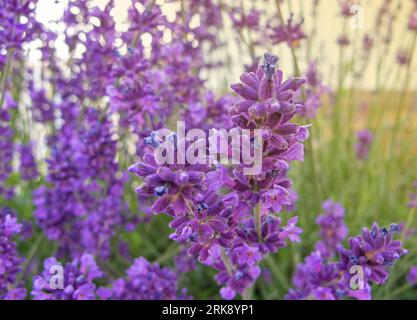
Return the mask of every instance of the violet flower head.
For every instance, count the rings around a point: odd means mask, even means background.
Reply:
[[[277,44],[285,42],[292,48],[296,48],[300,46],[300,41],[307,38],[302,28],[304,21],[303,17],[299,22],[295,22],[293,14],[289,17],[286,24],[271,28],[271,32],[269,36],[273,44]]]
[[[331,263],[327,262],[325,257],[323,257],[319,251],[315,251],[305,258],[304,262],[299,264],[293,277],[292,282],[294,288],[289,290],[288,294],[286,295],[286,299],[291,300],[313,299],[318,300],[334,300],[339,298],[339,291],[341,291],[341,285],[337,279],[339,271],[337,263]]]
[[[320,251],[324,257],[332,257],[337,252],[337,248],[346,237],[348,233],[348,230],[344,220],[345,210],[343,206],[339,203],[333,202],[332,200],[328,200],[324,202],[322,207],[324,211],[323,215],[321,215],[316,219],[316,223],[320,226],[320,236],[322,240],[316,244],[316,250]]]
[[[177,284],[177,277],[175,273],[168,268],[161,268],[157,263],[153,264],[141,257],[136,259],[131,267],[126,271],[126,277],[115,280],[110,287],[100,287],[97,292],[100,298],[104,300],[170,300],[187,299],[191,298],[187,294],[186,289],[179,290]]]
[[[356,146],[356,155],[357,159],[362,160],[362,161],[367,159],[369,155],[369,150],[372,144],[373,140],[373,135],[370,131],[366,130],[362,130],[357,133],[357,138],[358,140]]]
[[[146,153],[143,158],[143,161],[131,166],[128,170],[145,179],[144,183],[136,189],[139,194],[148,197],[158,198],[152,206],[152,211],[157,214],[162,212],[166,213],[170,213],[177,216],[185,216],[193,207],[193,197],[207,189],[205,182],[206,174],[209,168],[208,165],[203,165],[175,164],[159,165],[153,153]],[[145,139],[145,143],[155,148],[162,142],[162,138],[159,137],[157,133],[153,133]],[[183,150],[177,149],[176,145],[182,145],[183,142],[177,142],[175,133],[166,138],[171,139],[175,154],[184,156]]]
[[[380,285],[384,284],[387,280],[389,275],[389,267],[393,265],[401,256],[405,255],[408,251],[402,247],[401,241],[392,239],[399,229],[397,224],[393,224],[388,228],[380,228],[375,223],[370,230],[365,228],[362,231],[362,235],[350,238],[348,241],[349,249],[339,248],[341,262],[340,268],[347,274],[352,266],[357,265],[363,267],[366,281]]]
[[[393,240],[393,236],[399,231],[398,225],[392,224],[389,229],[385,228],[379,228],[375,223],[371,230],[364,228],[361,235],[350,238],[348,242],[350,248],[346,249],[341,246],[338,247],[339,255],[339,261],[330,261],[329,256],[324,256],[321,252],[316,250],[307,257],[304,262],[298,265],[292,281],[294,288],[289,291],[286,297],[288,299],[322,299],[337,300],[347,297],[364,300],[371,299],[371,284],[383,285],[387,280],[389,273],[389,268],[402,256],[408,252],[402,248],[401,242],[397,240]],[[359,268],[363,270],[362,288],[353,289],[351,284],[352,276],[352,267]]]
[[[93,256],[86,253],[81,256],[63,265],[54,257],[49,258],[44,261],[44,270],[42,274],[38,275],[33,278],[33,288],[31,292],[33,299],[38,300],[96,300],[96,289],[95,280],[102,277],[103,273],[99,268]],[[62,275],[62,279],[58,278]]]

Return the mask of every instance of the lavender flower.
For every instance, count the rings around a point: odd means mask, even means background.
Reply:
[[[50,187],[42,186],[34,192],[34,201],[36,208],[34,215],[38,223],[50,240],[60,240],[60,254],[69,254],[73,257],[77,257],[86,249],[90,252],[99,254],[103,258],[108,258],[110,254],[110,241],[115,232],[115,228],[123,222],[127,222],[128,209],[123,200],[123,178],[118,178],[118,167],[115,162],[116,150],[116,144],[112,137],[112,128],[108,117],[93,109],[87,109],[85,123],[87,128],[79,128],[72,114],[74,106],[70,105],[70,111],[65,103],[62,107],[67,121],[56,136],[51,137],[52,155],[48,162],[49,173],[47,177]]]
[[[291,15],[286,24],[275,27],[271,29],[270,40],[271,38],[272,43],[277,44],[285,42],[291,47],[295,48],[300,46],[300,41],[308,37],[303,33],[302,26],[304,22],[304,19],[302,19],[298,22],[294,22],[294,17],[295,16]]]
[[[36,300],[96,300],[96,289],[95,280],[102,277],[103,273],[99,268],[93,256],[86,253],[71,261],[63,265],[54,257],[49,258],[44,261],[44,270],[42,274],[38,275],[33,278],[33,288],[31,292],[32,297]],[[59,288],[60,280],[56,278],[62,275],[63,287]],[[57,271],[59,267],[62,267],[62,271]]]
[[[410,270],[408,275],[407,278],[408,283],[413,286],[416,285],[417,285],[417,266],[413,266]]]
[[[32,180],[38,177],[39,174],[37,168],[35,159],[33,153],[33,149],[31,144],[26,144],[28,145],[21,145],[20,148],[20,172],[23,180]]]
[[[399,258],[407,253],[407,250],[403,249],[401,241],[393,240],[393,236],[398,230],[398,226],[393,224],[388,228],[380,228],[375,223],[370,230],[365,228],[362,231],[362,235],[350,238],[348,242],[349,249],[339,249],[341,260],[340,268],[347,274],[351,266],[358,265],[363,267],[367,281],[380,285],[385,283],[389,277],[388,268],[394,264]]]
[[[142,257],[136,259],[131,267],[127,270],[126,277],[115,280],[109,288],[103,287],[99,288],[97,292],[101,299],[108,300],[108,299],[117,300],[167,300],[188,299],[188,297],[185,289],[179,290],[177,286],[177,278],[174,272],[167,268],[162,268],[157,264],[152,264]]]
[[[35,18],[35,1],[31,0],[1,0],[0,3],[0,19],[2,22],[2,27],[0,30],[0,69],[2,69],[7,56],[13,51],[16,51],[15,58],[20,58],[22,46],[25,42],[31,41],[42,28],[40,23]]]
[[[16,243],[13,239],[13,237],[21,232],[22,225],[17,222],[16,214],[8,208],[0,208],[0,299],[15,300],[25,299],[26,294],[26,290],[21,287],[20,284],[16,283],[17,279],[17,275],[21,272],[21,266],[23,262],[22,258],[19,257],[16,247]]]
[[[12,110],[16,108],[16,104],[10,95],[6,93],[5,98],[4,106],[0,106],[0,160],[1,158],[0,167],[0,196],[4,197],[7,199],[13,197],[13,189],[6,186],[6,181],[10,176],[13,170],[12,165],[13,157],[13,153],[15,149],[14,136],[14,131],[11,125],[11,114]]]
[[[356,145],[356,155],[357,159],[362,160],[362,161],[367,159],[369,154],[369,150],[374,138],[371,132],[367,130],[362,130],[357,133],[357,137],[358,141]]]
[[[325,94],[330,92],[329,88],[323,84],[318,73],[317,68],[317,61],[312,61],[309,65],[306,75],[307,82],[305,87],[305,91],[306,99],[304,103],[304,108],[302,111],[302,116],[308,119],[314,118],[316,116],[318,108],[321,106],[323,97]],[[300,100],[303,97],[299,97]]]
[[[192,206],[192,200],[195,195],[206,188],[204,184],[205,174],[208,170],[208,166],[196,165],[175,165],[159,166],[154,158],[153,154],[147,153],[144,157],[144,162],[135,164],[129,168],[129,171],[145,178],[145,183],[135,191],[145,196],[159,198],[152,207],[152,211],[156,213],[174,213],[181,216],[185,216]],[[181,152],[179,149],[177,152]]]
[[[130,167],[130,171],[143,178],[144,182],[136,191],[141,195],[156,200],[151,209],[156,213],[165,213],[173,217],[169,227],[175,229],[170,238],[188,247],[189,254],[198,258],[200,262],[210,266],[217,270],[216,280],[222,287],[220,293],[225,298],[233,298],[252,285],[260,275],[259,261],[266,255],[286,246],[288,242],[299,241],[300,228],[296,226],[297,217],[290,218],[285,226],[281,224],[281,219],[274,216],[284,209],[292,205],[291,181],[285,176],[291,161],[303,159],[303,142],[308,136],[308,128],[291,123],[290,120],[302,109],[302,105],[295,103],[292,99],[305,80],[300,78],[291,79],[284,82],[282,72],[274,70],[279,58],[266,54],[264,64],[259,66],[256,72],[246,73],[241,76],[242,83],[231,86],[244,100],[238,102],[228,111],[232,122],[243,129],[262,129],[266,131],[265,140],[266,146],[264,154],[262,172],[257,176],[245,176],[242,171],[244,166],[236,166],[233,171],[220,166],[213,170],[210,166],[182,164],[158,165],[153,155],[146,152],[141,161]],[[156,133],[152,133],[143,141],[151,149],[157,147],[163,139]],[[260,220],[255,220],[252,208],[259,206]],[[173,151],[177,155],[184,151],[173,145]],[[170,135],[168,141],[178,142],[176,135]],[[225,188],[225,193],[220,194],[220,188]]]
[[[398,225],[392,224],[389,229],[385,228],[379,228],[375,223],[371,230],[364,228],[361,235],[349,239],[348,244],[348,250],[339,245],[338,249],[340,256],[338,261],[330,261],[328,256],[323,256],[320,251],[315,251],[308,256],[303,263],[299,264],[293,278],[293,283],[294,289],[290,289],[286,297],[288,299],[320,299],[330,300],[341,299],[345,297],[350,297],[358,299],[371,299],[371,284],[383,285],[387,280],[389,275],[389,268],[402,256],[407,253],[407,250],[403,249],[400,241],[393,239],[394,234],[398,232]],[[363,288],[353,289],[350,282],[352,278],[351,267],[359,267],[363,268]]]
[[[315,222],[321,227],[320,232],[320,236],[322,240],[316,244],[316,249],[321,253],[323,257],[331,257],[337,252],[337,248],[345,238],[348,234],[348,230],[344,221],[345,210],[340,203],[336,203],[331,200],[328,200],[324,202],[322,207],[324,211],[324,214],[319,216]]]
[[[314,251],[307,257],[305,259],[304,263],[299,264],[292,280],[293,285],[297,289],[290,289],[285,299],[294,300],[308,299],[327,300],[334,300],[339,297],[339,291],[342,292],[342,287],[338,279],[339,273],[338,264],[334,262],[332,263],[327,262],[325,257],[323,257],[319,251]]]

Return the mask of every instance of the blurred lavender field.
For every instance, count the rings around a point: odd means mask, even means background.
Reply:
[[[125,0],[103,1],[73,0],[0,0],[0,299],[75,300],[248,299],[305,299],[328,300],[357,299],[417,299],[417,144],[417,0]],[[197,129],[203,136],[223,131],[239,133],[239,147],[234,146],[230,135],[225,146],[216,150],[216,161],[196,164],[189,160],[213,150],[210,139],[180,136],[177,121],[181,121],[186,132]],[[221,160],[246,147],[253,148],[252,162]],[[156,155],[162,146],[173,155],[176,161],[161,163]],[[246,170],[256,163],[256,150],[260,151],[260,172],[248,174]]]

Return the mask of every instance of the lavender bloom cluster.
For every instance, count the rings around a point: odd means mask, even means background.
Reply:
[[[324,96],[331,92],[329,88],[322,83],[324,82],[321,81],[317,66],[317,61],[310,62],[306,73],[306,77],[307,81],[304,90],[305,99],[304,106],[305,106],[302,112],[302,116],[308,119],[315,118],[317,114],[317,111],[322,104]]]
[[[33,278],[33,288],[31,292],[33,299],[38,300],[94,300],[96,297],[96,289],[95,280],[103,276],[103,272],[99,268],[94,258],[91,254],[84,254],[74,260],[63,265],[54,257],[49,258],[44,261],[44,270],[42,274],[38,275]],[[59,278],[61,275],[62,279]]]
[[[0,300],[15,300],[24,299],[26,296],[26,290],[22,287],[20,283],[16,283],[18,274],[21,272],[23,260],[19,255],[16,248],[16,243],[13,239],[14,236],[20,234],[22,226],[21,224],[17,222],[16,214],[8,208],[0,208]]]
[[[340,203],[336,203],[331,200],[328,200],[324,202],[322,207],[324,211],[324,214],[319,216],[316,220],[316,222],[320,227],[320,231],[319,235],[322,240],[318,241],[315,246],[316,250],[320,252],[323,257],[333,257],[337,252],[337,250],[341,243],[346,237],[348,233],[348,229],[344,221],[345,211],[344,207]]]
[[[142,257],[138,257],[134,262],[131,267],[127,270],[125,278],[120,278],[113,281],[110,287],[100,287],[97,291],[99,298],[105,300],[176,300],[189,299],[186,289],[178,290],[176,274],[171,270],[167,268],[161,268],[157,263],[153,264]]]
[[[259,261],[266,255],[286,246],[287,241],[299,241],[300,228],[296,226],[297,217],[292,217],[285,226],[277,215],[284,207],[292,204],[290,196],[291,181],[285,176],[290,163],[295,160],[303,161],[303,142],[308,136],[308,128],[289,122],[302,109],[302,105],[293,103],[291,98],[306,80],[297,78],[284,81],[282,72],[274,69],[279,58],[266,54],[264,63],[260,65],[256,72],[246,73],[241,76],[242,83],[231,86],[243,99],[228,110],[231,121],[241,129],[262,129],[264,134],[264,154],[261,173],[256,176],[244,176],[242,164],[229,169],[220,165],[214,169],[204,165],[158,165],[152,153],[145,154],[143,161],[131,166],[130,171],[143,178],[144,182],[137,190],[140,195],[156,199],[151,209],[156,213],[166,213],[174,218],[170,225],[176,231],[170,236],[173,240],[189,246],[189,253],[198,257],[199,261],[218,270],[216,280],[222,287],[220,292],[224,299],[233,299],[237,293],[243,294],[245,289],[249,288],[260,275]],[[159,146],[158,141],[152,135],[144,141],[155,147]],[[218,192],[221,188],[228,191],[222,194]]]
[[[271,38],[272,43],[276,44],[283,43],[287,43],[288,46],[294,48],[299,47],[301,40],[308,38],[301,28],[304,22],[304,19],[302,19],[298,22],[294,22],[294,18],[292,14],[288,20],[287,20],[286,24],[282,24],[276,27],[271,27],[270,40]]]
[[[10,176],[13,170],[12,165],[13,157],[13,153],[16,147],[14,140],[14,131],[11,125],[12,115],[12,111],[17,107],[12,97],[8,94],[6,94],[4,104],[0,109],[0,160],[1,158],[0,167],[0,197],[3,197],[7,199],[12,198],[14,193],[12,188],[7,186],[7,180]]]
[[[278,7],[280,21],[254,6],[247,10],[241,1],[230,4],[212,0],[171,1],[129,0],[126,20],[120,26],[114,19],[117,1],[111,0],[97,7],[95,1],[69,0],[58,23],[43,24],[37,21],[37,0],[0,0],[0,299],[73,300],[192,299],[179,278],[184,273],[199,268],[198,262],[213,269],[222,299],[251,298],[252,290],[261,275],[268,279],[268,270],[260,267],[263,259],[300,240],[301,229],[294,211],[297,196],[289,171],[295,162],[304,161],[304,143],[309,137],[309,126],[301,123],[315,117],[325,94],[330,92],[321,79],[317,60],[310,59],[305,77],[284,78],[277,55],[265,54],[260,64],[258,54],[271,45],[289,45],[297,68],[295,49],[308,39],[303,17],[296,20],[292,13],[286,23]],[[323,214],[317,218],[321,238],[305,261],[297,266],[288,299],[312,299],[371,298],[371,284],[383,285],[388,280],[390,267],[407,252],[394,237],[401,227],[380,228],[376,225],[349,239],[343,248],[348,232],[344,219],[345,211],[341,204],[328,200],[323,205]],[[262,146],[261,172],[245,175],[248,164],[159,164],[153,152],[162,143],[156,131],[170,126],[178,118],[185,121],[187,129],[235,129],[239,132],[261,130],[263,139],[257,141],[253,132],[247,142],[252,149]],[[230,67],[222,49],[227,49],[220,28],[229,17],[239,44],[248,52],[250,64],[229,93],[218,95],[205,84],[219,66]],[[143,251],[131,258],[128,237],[147,237],[136,230],[156,221],[152,214],[164,214],[169,217],[170,239],[178,246],[158,263],[147,260]],[[395,11],[384,1],[378,19],[387,19],[386,35],[382,35],[381,20],[375,26],[376,36],[364,38],[364,50],[369,51],[380,36],[389,45]],[[356,153],[359,160],[367,160],[373,137],[369,131],[360,131],[357,137]],[[363,268],[365,287],[359,291],[351,288],[351,267]],[[417,4],[415,0],[406,27],[414,34],[417,29]],[[411,65],[411,51],[399,49],[397,59],[401,65]],[[346,19],[352,16],[351,1],[340,1],[341,15]],[[174,19],[163,13],[172,1],[180,7]],[[180,139],[173,133],[169,138],[178,158],[182,151],[174,148]],[[114,260],[118,266],[130,264],[124,275],[112,269]],[[349,35],[343,33],[337,41],[342,47],[350,44]],[[407,279],[411,285],[416,285],[416,269],[412,268]],[[417,193],[410,194],[410,208],[417,208]],[[128,175],[128,171],[139,177],[141,185],[133,190],[136,177]],[[19,250],[36,253],[23,259]],[[177,267],[166,267],[171,258]],[[229,156],[235,150],[230,146],[226,152]],[[45,251],[51,257],[42,261]],[[410,229],[403,228],[405,239]],[[17,214],[5,206],[16,208]]]
[[[33,152],[33,146],[30,144],[25,144],[27,145],[23,145],[19,146],[20,156],[20,169],[21,175],[23,180],[27,180],[29,181],[37,178],[39,174],[37,167],[36,161]]]
[[[388,228],[381,228],[375,223],[371,229],[363,228],[362,234],[349,238],[347,249],[340,243],[347,236],[347,230],[343,222],[344,208],[339,204],[327,200],[323,207],[328,209],[332,207],[332,212],[318,218],[318,223],[322,226],[321,235],[323,239],[316,244],[316,250],[306,257],[303,263],[299,264],[292,280],[294,289],[290,289],[286,297],[288,299],[302,299],[337,300],[346,297],[368,300],[372,298],[371,284],[384,285],[388,279],[389,269],[399,258],[407,253],[400,240],[394,240],[394,235],[400,231],[399,225],[393,224]],[[336,247],[338,254],[337,261],[330,255],[326,244],[330,244],[332,249]],[[335,227],[334,231],[339,230],[340,234],[326,233],[327,227],[331,225]],[[361,278],[352,284],[352,280],[356,271]]]

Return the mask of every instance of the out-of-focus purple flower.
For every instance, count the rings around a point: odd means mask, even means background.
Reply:
[[[369,154],[369,150],[372,144],[374,137],[373,139],[373,134],[368,130],[362,130],[357,133],[357,137],[358,141],[356,145],[356,155],[357,159],[361,160],[365,160],[367,159]]]
[[[33,148],[32,144],[27,144],[25,145],[21,145],[19,149],[20,153],[20,169],[19,169],[23,180],[32,180],[38,177],[39,174],[37,168],[36,162],[33,153]]]
[[[0,175],[0,196],[8,199],[13,196],[13,188],[7,186],[6,181],[10,176],[13,170],[12,161],[13,163],[13,154],[16,147],[14,141],[14,131],[10,122],[11,120],[11,113],[17,106],[15,102],[9,93],[6,93],[4,102],[3,106],[0,106]]]
[[[324,85],[320,78],[317,68],[317,61],[310,61],[306,74],[307,82],[305,88],[305,95],[304,108],[301,113],[303,117],[308,119],[313,118],[316,116],[318,108],[322,105],[323,96],[331,91],[328,87]],[[303,97],[299,97],[300,100]]]
[[[339,0],[340,10],[341,15],[345,17],[350,17],[356,14],[355,13],[351,8],[354,5],[356,4],[356,0]]]
[[[273,44],[277,44],[281,43],[286,42],[290,47],[295,48],[300,46],[300,41],[308,37],[303,33],[302,26],[304,22],[304,19],[302,19],[298,22],[294,22],[294,17],[295,16],[291,15],[286,24],[275,27],[271,27],[271,31],[269,36]]]
[[[54,120],[54,109],[55,107],[51,101],[47,97],[45,89],[36,90],[31,85],[30,92],[31,100],[32,104],[31,108],[32,110],[34,119],[39,122],[44,123]]]
[[[373,48],[374,44],[374,38],[367,34],[363,37],[362,42],[364,54],[365,57],[369,56],[369,51]]]
[[[104,300],[170,300],[187,299],[191,298],[187,294],[186,289],[179,290],[177,284],[177,277],[175,273],[168,268],[162,268],[157,263],[153,264],[141,257],[136,259],[131,267],[126,271],[126,277],[115,280],[110,287],[100,287],[97,292],[100,298]]]
[[[417,180],[415,180],[413,184],[413,188],[416,190],[412,190],[414,191],[410,193],[409,198],[409,205],[407,205],[411,208],[417,209]]]
[[[236,294],[236,293],[232,288],[228,287],[223,287],[222,289],[221,287],[220,293],[221,297],[225,300],[231,300],[235,298]]]
[[[261,12],[258,10],[253,9],[249,13],[245,13],[239,8],[233,8],[232,12],[230,13],[230,17],[232,21],[233,25],[234,28],[239,31],[244,30],[242,29],[247,28],[251,30],[258,30],[260,25],[259,26],[260,22]]]
[[[332,257],[337,252],[337,248],[346,237],[348,233],[347,227],[344,221],[345,210],[343,206],[339,203],[333,202],[332,200],[328,200],[323,203],[322,207],[324,211],[323,215],[321,215],[316,219],[316,223],[320,226],[320,236],[322,240],[316,244],[316,250],[320,251],[323,257]]]
[[[21,272],[23,259],[19,257],[16,247],[16,243],[12,238],[20,233],[22,225],[17,222],[16,214],[10,208],[4,207],[6,208],[0,208],[0,299],[15,300],[25,299],[26,294],[26,290],[22,288],[20,284],[16,283],[17,279],[17,275]]]
[[[121,224],[128,215],[128,211],[123,199],[123,178],[118,177],[118,166],[116,162],[116,143],[113,137],[113,129],[110,121],[106,115],[101,114],[98,110],[90,109],[85,110],[85,128],[77,127],[77,119],[73,119],[72,110],[76,106],[70,105],[70,111],[63,107],[63,112],[67,118],[64,125],[50,141],[52,151],[48,164],[48,187],[43,185],[34,192],[34,201],[36,208],[34,215],[38,223],[50,240],[60,240],[59,254],[69,254],[73,257],[77,257],[84,251],[92,252],[106,259],[110,254],[110,241],[115,232],[115,228]]]
[[[176,256],[174,259],[176,272],[179,274],[186,273],[192,271],[196,269],[196,265],[197,259],[194,257],[189,255],[186,249],[182,249]]]
[[[416,285],[417,285],[417,266],[412,266],[414,267],[411,267],[408,275],[407,278],[408,283],[413,286]]]
[[[411,13],[408,22],[408,29],[411,31],[417,32],[417,4],[416,7],[414,10],[415,11]]]
[[[33,287],[31,293],[33,299],[38,300],[96,300],[96,289],[95,280],[102,277],[103,273],[99,268],[93,256],[90,254],[84,253],[81,257],[74,260],[63,265],[54,257],[49,258],[44,261],[44,270],[42,274],[38,275],[33,278]],[[59,277],[63,277],[61,280]]]
[[[42,25],[35,19],[35,5],[36,1],[32,0],[0,0],[0,21],[2,21],[0,32],[0,69],[3,69],[3,63],[6,59],[6,55],[10,57],[10,53],[14,51],[15,58],[20,58],[21,55],[22,45],[26,42],[33,40],[39,31],[42,30]]]
[[[411,61],[411,57],[409,52],[407,50],[403,49],[399,49],[396,54],[396,60],[399,65],[403,66],[407,66],[409,65]]]
[[[334,300],[337,292],[342,288],[338,278],[339,271],[337,263],[328,263],[319,251],[315,251],[307,257],[306,257],[304,262],[298,265],[292,280],[293,285],[296,289],[290,289],[285,299],[294,300],[308,299],[329,300]]]
[[[341,35],[337,38],[337,44],[342,47],[344,47],[349,46],[351,42],[348,36],[349,35],[343,34]]]

